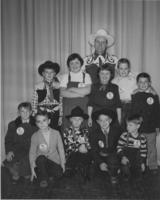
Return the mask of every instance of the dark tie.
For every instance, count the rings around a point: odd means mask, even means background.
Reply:
[[[99,56],[99,67],[101,67],[103,63],[102,64],[102,60]]]
[[[105,130],[103,131],[106,139],[106,148],[108,148],[108,134],[107,130]]]

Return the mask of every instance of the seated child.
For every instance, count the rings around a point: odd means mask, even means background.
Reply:
[[[139,131],[144,134],[147,140],[147,146],[148,150],[147,159],[147,164],[152,173],[156,175],[158,167],[157,160],[156,137],[156,135],[160,132],[159,130],[160,110],[159,98],[157,94],[154,90],[151,85],[151,78],[149,74],[144,72],[137,75],[137,86],[138,88],[133,92],[132,99],[131,114],[137,113],[142,116],[143,120],[142,124]]]
[[[142,172],[144,172],[145,168],[145,164],[147,153],[147,149],[146,140],[145,136],[139,133],[138,129],[140,128],[142,121],[142,117],[141,117],[138,115],[133,115],[127,119],[127,132],[125,132],[120,136],[117,147],[117,151],[122,167],[122,173],[125,180],[128,180],[132,174],[134,177],[141,178]]]
[[[59,132],[49,127],[50,121],[48,114],[46,111],[39,111],[36,115],[35,117],[37,126],[38,126],[39,130],[35,133],[33,135],[31,139],[31,145],[29,155],[30,163],[32,174],[31,181],[38,176],[38,177],[40,181],[40,187],[44,188],[48,186],[48,182],[49,180],[61,177],[63,172],[65,171],[65,156],[64,152],[63,143]],[[37,167],[37,171],[38,173],[36,175],[35,168],[36,167]]]
[[[60,96],[60,85],[57,75],[59,73],[60,69],[60,67],[58,63],[54,63],[50,61],[47,61],[45,62],[39,66],[38,71],[40,75],[41,77],[42,75],[43,80],[36,85],[33,94],[32,101],[33,113],[33,117],[38,111],[39,110],[44,110],[48,112],[50,116],[51,121],[50,126],[51,128],[59,130],[59,126],[61,125],[62,119],[62,99]]]
[[[118,85],[119,87],[120,101],[121,99],[122,105],[122,124],[121,124],[124,129],[126,128],[125,123],[126,119],[129,115],[131,107],[131,96],[132,92],[136,89],[136,76],[131,72],[131,68],[130,61],[126,58],[120,58],[117,65],[117,76],[111,81],[114,83]]]
[[[85,119],[88,119],[88,115],[84,113],[82,109],[78,106],[73,109],[72,110],[70,115],[66,116],[66,117],[69,121],[71,125],[70,127],[65,129],[63,133],[65,149],[66,159],[66,170],[67,174],[74,174],[75,170],[79,167],[81,171],[85,181],[89,178],[89,169],[91,161],[91,158],[89,153],[90,147],[90,145],[88,139],[88,130],[84,128],[82,128],[82,124]]]
[[[117,174],[119,166],[118,159],[116,152],[116,148],[119,137],[121,133],[121,129],[118,125],[114,126],[112,122],[114,122],[116,118],[116,113],[112,111],[107,109],[102,109],[104,110],[95,111],[97,112],[93,113],[93,117],[96,121],[98,124],[97,128],[93,129],[90,134],[91,151],[94,161],[101,171],[106,172],[110,171],[109,172],[110,177],[112,185],[117,183]]]
[[[32,135],[37,129],[34,123],[34,118],[31,116],[32,112],[31,104],[28,102],[23,102],[18,105],[18,110],[19,116],[13,121],[9,122],[7,133],[5,137],[5,142],[6,160],[4,161],[4,165],[8,168],[12,176],[13,183],[16,184],[19,179],[21,176],[26,178],[27,180],[31,174],[29,162],[29,152],[31,137]]]

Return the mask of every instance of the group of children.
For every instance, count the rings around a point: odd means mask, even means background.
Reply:
[[[87,100],[90,89],[91,81],[88,74],[80,71],[83,61],[78,54],[72,54],[68,59],[67,64],[70,70],[69,75],[63,77],[61,84],[56,76],[60,69],[59,65],[50,61],[43,63],[39,68],[39,74],[43,77],[43,81],[36,86],[34,92],[32,105],[28,102],[19,103],[18,109],[19,115],[17,119],[9,123],[5,141],[6,158],[4,164],[9,170],[12,176],[12,182],[17,183],[21,176],[28,180],[38,179],[41,187],[47,187],[50,181],[56,180],[64,175],[69,176],[75,174],[78,169],[85,179],[89,178],[90,166],[94,163],[96,167],[102,171],[109,173],[112,185],[118,182],[118,172],[120,171],[125,179],[128,179],[133,173],[140,177],[145,170],[147,164],[149,169],[156,173],[158,168],[157,164],[156,147],[156,133],[159,133],[159,125],[160,113],[159,100],[157,94],[151,85],[151,79],[149,74],[145,73],[141,73],[135,78],[131,73],[129,60],[123,58],[118,61],[117,69],[118,75],[113,79],[113,83],[119,85],[119,92],[122,105],[122,117],[120,126],[115,122],[117,117],[115,112],[109,109],[101,109],[94,112],[91,119],[97,124],[93,127],[87,127],[85,123],[89,117],[85,108],[80,107]],[[78,82],[78,77],[83,80]],[[62,97],[60,94],[60,84],[61,86],[61,91]],[[74,75],[79,72],[78,76]]]

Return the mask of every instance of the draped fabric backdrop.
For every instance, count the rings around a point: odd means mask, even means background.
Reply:
[[[152,0],[1,0],[2,16],[1,20],[2,24],[2,29],[1,33],[2,39],[2,56],[1,54],[2,62],[2,122],[2,158],[4,154],[4,138],[7,128],[8,122],[15,118],[17,113],[17,106],[21,101],[31,100],[32,93],[34,84],[40,80],[37,70],[39,64],[47,60],[57,61],[61,66],[61,74],[67,71],[66,60],[69,54],[73,52],[77,52],[84,56],[90,54],[90,48],[88,44],[88,38],[90,34],[100,28],[104,28],[110,32],[115,38],[115,45],[108,52],[115,54],[118,58],[123,57],[130,58],[132,70],[136,72],[146,71],[151,75],[153,84],[160,96],[160,83],[159,79],[160,71],[160,66],[159,62],[160,54],[160,1]]]

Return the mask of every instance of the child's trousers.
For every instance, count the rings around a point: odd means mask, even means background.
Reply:
[[[49,177],[58,178],[62,177],[63,171],[60,165],[50,160],[46,157],[44,155],[40,155],[36,160],[37,169],[38,177],[40,181],[44,180],[48,180]]]

